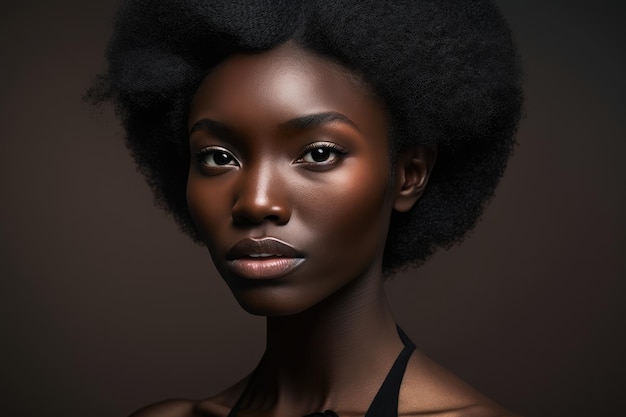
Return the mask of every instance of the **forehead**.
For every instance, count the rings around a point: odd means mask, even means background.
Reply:
[[[371,92],[367,85],[357,75],[341,65],[289,42],[266,52],[255,54],[243,54],[231,56],[216,67],[204,78],[192,101],[190,111],[190,123],[199,118],[209,116],[221,119],[236,115],[243,116],[270,116],[277,121],[317,112],[332,111],[344,114],[362,128],[379,132],[381,128],[387,133],[387,118],[384,106]]]

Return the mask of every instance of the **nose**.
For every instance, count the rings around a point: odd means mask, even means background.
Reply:
[[[266,222],[273,222],[279,225],[284,225],[289,221],[291,214],[291,208],[286,187],[274,163],[270,161],[263,161],[258,164],[246,167],[240,170],[236,198],[232,208],[232,218],[234,223],[239,226],[256,225]]]

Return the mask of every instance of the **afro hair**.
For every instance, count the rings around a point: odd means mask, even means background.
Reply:
[[[187,209],[185,193],[189,159],[187,121],[189,102],[202,80],[212,68],[233,54],[263,52],[290,40],[304,48],[326,57],[359,74],[385,104],[390,114],[390,135],[393,150],[412,144],[438,146],[437,163],[423,197],[408,213],[393,213],[383,260],[384,272],[388,274],[407,266],[420,264],[439,247],[448,247],[460,241],[475,225],[503,173],[513,148],[523,100],[521,85],[521,64],[509,27],[493,3],[486,0],[160,0],[128,0],[120,8],[113,34],[106,53],[108,68],[96,80],[86,96],[93,102],[112,101],[126,132],[126,142],[141,172],[152,189],[157,204],[172,214],[182,230],[199,243],[200,237]]]

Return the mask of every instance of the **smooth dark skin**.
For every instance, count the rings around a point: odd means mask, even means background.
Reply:
[[[345,68],[289,43],[262,54],[233,56],[214,69],[205,79],[191,103],[189,121],[191,158],[187,191],[188,205],[197,227],[201,230],[215,264],[243,308],[252,313],[267,316],[267,346],[252,393],[237,416],[297,417],[331,408],[342,417],[363,416],[402,347],[384,292],[382,270],[383,251],[392,210],[408,211],[422,194],[435,161],[435,150],[423,146],[405,150],[396,158],[393,178],[388,149],[388,121],[383,104],[362,88]],[[509,414],[416,350],[406,368],[399,399],[399,416],[503,416]],[[229,269],[224,253],[237,241],[246,238],[276,237],[306,254],[303,263],[287,275],[272,279],[255,280],[239,277]],[[247,379],[204,401],[171,400],[140,410],[131,417],[178,417],[201,416],[226,417],[246,386]],[[309,144],[336,144],[342,151],[325,151],[314,161]],[[301,117],[330,112],[325,118],[304,124]]]

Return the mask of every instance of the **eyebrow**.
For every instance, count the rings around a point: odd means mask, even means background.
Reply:
[[[189,134],[190,136],[195,132],[199,130],[203,130],[216,137],[227,139],[231,139],[237,137],[237,134],[234,129],[220,122],[207,118],[203,118],[195,123],[189,130]]]
[[[278,125],[279,129],[284,130],[303,130],[318,127],[335,122],[339,122],[351,125],[355,129],[359,130],[358,126],[350,119],[346,116],[340,113],[339,112],[323,112],[306,115],[294,118]],[[189,135],[198,130],[204,130],[213,135],[223,138],[232,138],[237,137],[236,130],[220,122],[207,118],[203,118],[197,122],[190,128]]]
[[[318,127],[335,122],[340,122],[348,124],[359,130],[357,125],[353,121],[343,114],[336,112],[323,112],[319,113],[311,114],[295,118],[279,125],[279,128],[289,130],[293,129],[300,130],[308,129]]]

